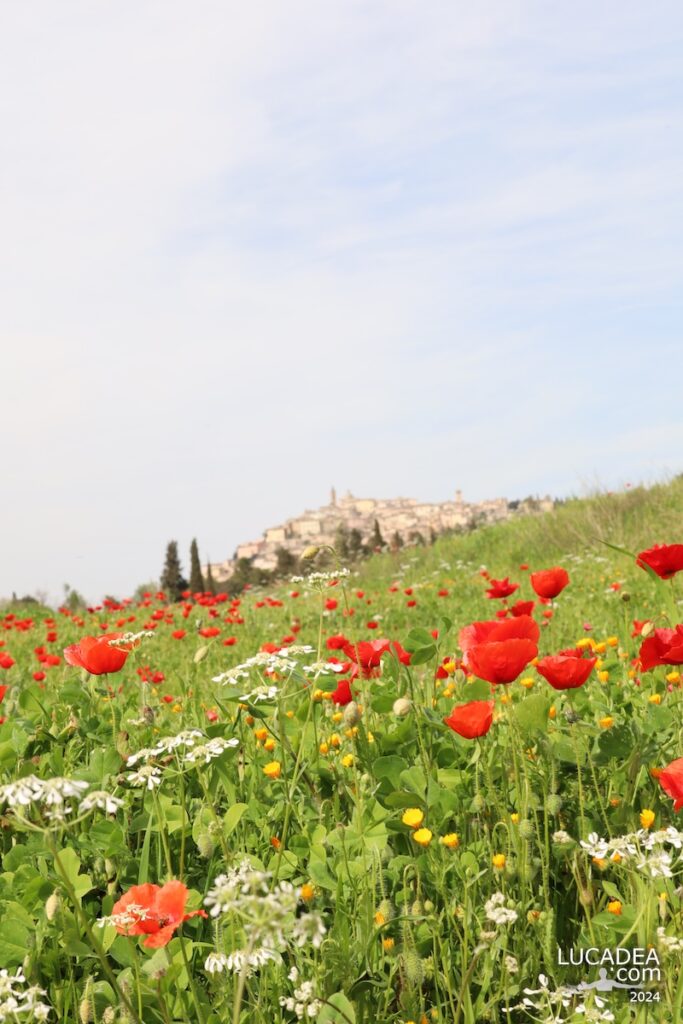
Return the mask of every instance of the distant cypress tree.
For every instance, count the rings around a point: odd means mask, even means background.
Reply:
[[[212,571],[212,567],[210,561],[207,563],[206,580],[206,590],[210,592],[213,596],[217,593],[217,589],[215,581],[213,577]]]
[[[194,538],[191,543],[190,554],[190,576],[189,587],[192,593],[203,593],[205,588],[204,582],[202,574],[197,542]]]
[[[399,532],[395,530],[395,532],[392,536],[390,546],[392,551],[395,552],[402,548],[404,544],[403,538]]]
[[[337,555],[342,561],[346,561],[350,558],[349,539],[349,532],[345,522],[340,522],[336,530],[335,535],[334,547]]]
[[[383,548],[386,545],[382,536],[378,520],[375,518],[374,523],[373,532],[371,538],[371,546],[374,550]]]
[[[178,552],[178,546],[176,541],[172,541],[167,544],[165,564],[160,581],[161,589],[165,592],[171,601],[178,601],[183,593],[188,587],[187,581],[183,578]]]
[[[364,548],[362,536],[360,532],[357,528],[353,528],[349,531],[348,542],[348,547],[350,559],[354,561],[360,557],[364,552]]]

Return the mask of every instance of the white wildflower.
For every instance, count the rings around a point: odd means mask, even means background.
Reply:
[[[153,791],[156,786],[159,786],[162,780],[162,774],[160,769],[148,764],[140,767],[137,771],[130,773],[126,776],[128,782],[133,786],[143,786],[149,791]]]
[[[101,810],[108,814],[115,814],[124,804],[123,800],[104,791],[92,791],[79,803],[79,813],[87,813],[95,809]]]
[[[227,750],[238,746],[239,740],[235,738],[227,740],[220,737],[216,737],[190,750],[184,757],[184,762],[190,764],[201,763],[208,764],[213,760],[219,757]]]

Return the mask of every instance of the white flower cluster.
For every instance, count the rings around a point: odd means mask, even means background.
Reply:
[[[239,746],[239,740],[235,737],[228,739],[217,737],[207,740],[199,729],[189,729],[172,736],[160,738],[154,747],[143,749],[129,756],[126,763],[128,768],[136,766],[140,761],[145,762],[125,777],[131,786],[144,787],[149,791],[160,785],[163,777],[161,768],[152,762],[163,755],[183,751],[182,763],[186,765],[208,764],[213,760],[219,757],[227,750]]]
[[[123,910],[116,914],[101,917],[95,922],[98,927],[105,927],[111,925],[122,929],[126,932],[132,927],[136,925],[140,922],[154,916],[146,907],[131,903]]]
[[[516,911],[506,905],[506,898],[503,893],[497,892],[490,897],[485,904],[485,911],[487,919],[499,926],[513,923],[518,919],[518,915]]]
[[[0,970],[0,1022],[18,1022],[21,1018],[30,1019],[40,1022],[47,1021],[51,1012],[51,1007],[42,1001],[45,991],[37,986],[26,986],[26,980],[22,968],[18,968],[12,976],[7,969]]]
[[[216,737],[209,740],[204,744],[201,744],[193,748],[183,756],[184,763],[189,764],[201,763],[208,764],[213,760],[219,757],[227,750],[235,747],[239,745],[239,741],[237,738],[225,739],[220,737]]]
[[[279,954],[289,943],[299,947],[311,945],[318,950],[327,931],[319,915],[309,912],[296,917],[298,893],[289,881],[280,881],[271,888],[271,875],[252,866],[245,858],[241,863],[224,874],[217,876],[204,901],[211,917],[216,918],[226,915],[234,915],[245,935],[245,948],[234,950],[226,956],[219,951],[207,958],[205,969],[210,973],[218,973],[223,970],[251,973],[268,960],[280,960]]]
[[[683,833],[672,826],[652,832],[644,829],[607,840],[594,833],[589,834],[587,841],[581,840],[580,845],[589,856],[602,860],[607,859],[623,861],[636,858],[636,868],[652,878],[659,877],[672,877],[673,858],[663,847],[670,846],[680,851],[683,846]]]
[[[683,939],[673,935],[668,935],[664,927],[660,926],[657,930],[657,943],[662,950],[667,954],[674,954],[683,952]]]
[[[290,1012],[294,1012],[298,1020],[315,1018],[319,1013],[323,1005],[316,995],[314,981],[302,981],[298,986],[294,988],[292,996],[281,996],[279,1001],[281,1006]],[[287,976],[295,984],[298,980],[298,970],[294,965]]]
[[[160,738],[153,748],[144,748],[136,753],[131,755],[127,758],[126,765],[131,768],[141,760],[148,762],[155,759],[164,754],[170,753],[182,747],[193,747],[198,740],[204,739],[203,733],[197,729],[192,729],[183,731],[172,736]]]
[[[135,645],[143,639],[155,638],[155,633],[150,630],[143,630],[143,631],[136,633],[129,632],[125,633],[119,638],[110,639],[109,646],[114,647],[123,647],[129,645]]]
[[[298,666],[298,661],[291,657],[292,653],[310,654],[314,650],[309,647],[301,647],[297,648],[285,648],[273,653],[261,651],[244,662],[212,678],[213,682],[223,685],[236,685],[241,681],[249,678],[254,670],[269,674],[277,673],[281,675],[290,675]]]
[[[112,815],[123,805],[123,801],[103,791],[94,791],[87,796],[83,796],[91,785],[86,781],[60,777],[49,779],[41,779],[32,774],[14,782],[0,787],[0,805],[4,804],[16,808],[39,807],[43,816],[49,820],[60,822],[73,813],[76,805],[69,801],[76,800],[78,813],[88,813],[93,810],[100,809]]]
[[[349,578],[351,574],[350,570],[346,568],[341,568],[333,572],[314,572],[305,577],[301,576],[297,576],[291,577],[291,583],[296,584],[303,584],[312,590],[321,592],[327,589],[333,584],[338,581]]]

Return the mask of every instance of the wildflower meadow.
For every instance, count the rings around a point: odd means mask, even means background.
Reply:
[[[535,520],[533,538],[513,523],[345,566],[333,550],[309,551],[291,580],[235,594],[188,592],[175,604],[158,590],[76,611],[17,604],[2,609],[0,622],[0,1021],[111,1024],[283,1024],[302,1020],[328,1024],[479,1024],[485,1022],[682,1021],[683,996],[681,903],[683,834],[677,812],[683,805],[683,542],[659,531],[652,508],[626,531],[591,528],[552,539],[564,513]]]

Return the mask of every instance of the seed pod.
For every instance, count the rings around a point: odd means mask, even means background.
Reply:
[[[623,591],[620,596],[621,596],[621,600],[626,603],[628,603],[631,599],[631,594],[627,591]]]

